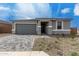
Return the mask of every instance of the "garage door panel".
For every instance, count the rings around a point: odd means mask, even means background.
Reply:
[[[17,24],[16,27],[16,33],[19,34],[36,34],[36,24]]]

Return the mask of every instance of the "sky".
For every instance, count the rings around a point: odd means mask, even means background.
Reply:
[[[41,18],[71,18],[72,19],[71,22],[71,27],[75,27],[79,28],[79,4],[73,3],[25,3],[27,4],[23,3],[0,3],[0,19],[2,20],[9,21],[22,19],[26,19]]]

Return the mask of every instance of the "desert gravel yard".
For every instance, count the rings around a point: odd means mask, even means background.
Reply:
[[[62,37],[64,36],[47,36],[49,37],[45,36],[47,37],[43,36],[45,37],[40,37],[35,40],[33,41],[35,41],[33,47],[33,51],[43,51],[47,53],[48,55],[53,56],[79,56],[79,37],[71,38],[73,37],[66,36]]]
[[[0,51],[31,51],[33,46],[33,40],[34,36],[32,35],[8,35],[10,36],[0,37]]]

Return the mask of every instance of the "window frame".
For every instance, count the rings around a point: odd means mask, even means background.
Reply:
[[[56,30],[63,30],[63,21],[56,21]],[[58,22],[61,22],[61,29],[58,29]]]

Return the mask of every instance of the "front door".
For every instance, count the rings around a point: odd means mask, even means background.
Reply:
[[[46,30],[47,22],[41,22],[41,34],[46,34]]]

